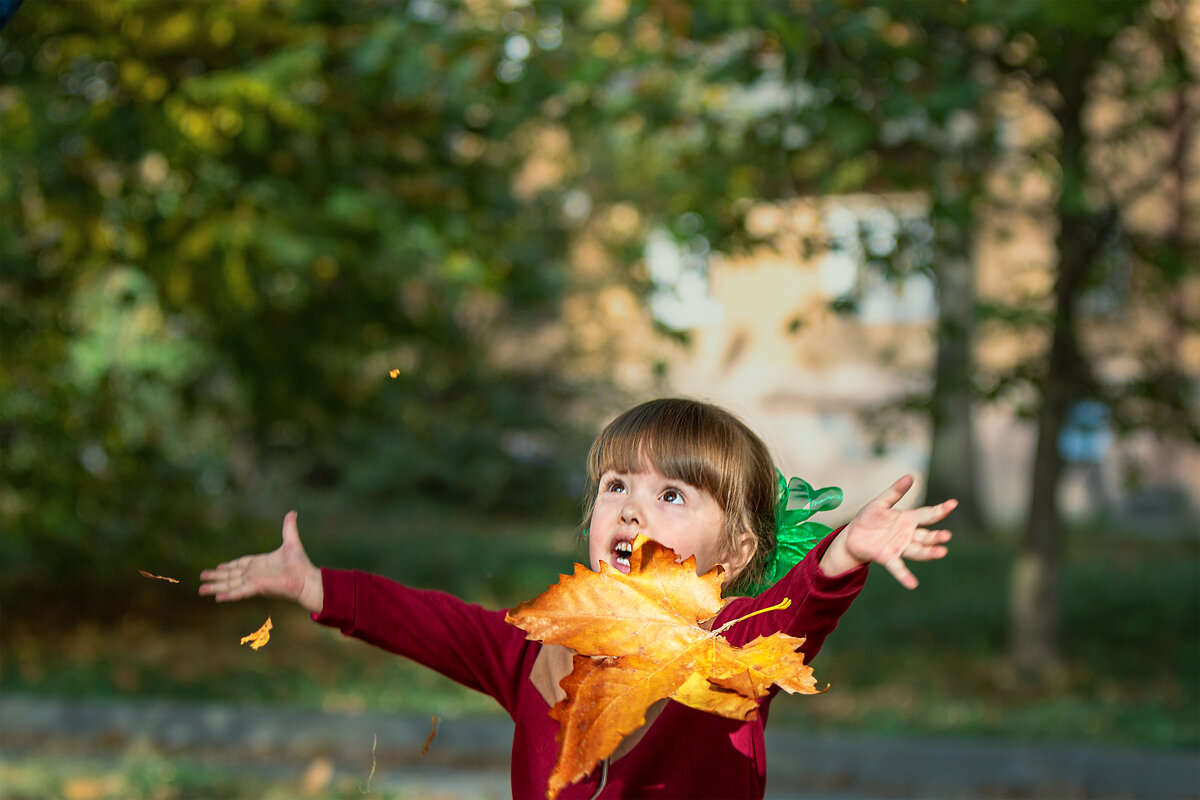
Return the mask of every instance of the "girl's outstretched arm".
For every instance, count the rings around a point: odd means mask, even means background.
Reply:
[[[881,563],[905,588],[913,589],[919,584],[903,560],[927,561],[943,558],[948,551],[944,545],[951,537],[950,531],[926,527],[945,518],[958,504],[953,498],[939,504],[901,511],[894,507],[913,485],[913,475],[905,475],[877,497],[864,506],[831,544],[820,562],[821,571],[833,577],[867,562]]]
[[[283,520],[281,546],[272,552],[245,556],[220,564],[217,568],[201,571],[200,595],[214,595],[217,602],[239,600],[260,595],[279,597],[297,602],[311,613],[321,613],[324,601],[322,578],[319,568],[313,565],[304,550],[299,537],[296,511],[290,511]]]

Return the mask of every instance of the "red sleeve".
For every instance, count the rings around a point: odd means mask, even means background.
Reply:
[[[732,626],[724,635],[731,644],[742,646],[755,638],[781,632],[806,639],[801,648],[809,663],[816,656],[826,638],[836,627],[840,619],[864,586],[868,570],[865,564],[838,576],[830,577],[821,572],[819,564],[830,543],[841,531],[840,527],[820,542],[774,586],[756,598],[737,598],[729,601],[718,616],[714,627],[758,609],[772,606],[790,597],[791,603],[789,608],[758,615]]]
[[[524,633],[504,621],[504,611],[489,611],[443,592],[413,589],[371,573],[321,568],[324,596],[322,612],[311,615],[318,623],[337,628],[351,636],[413,660],[471,688],[489,694],[512,712],[522,674],[521,664],[527,650]]]

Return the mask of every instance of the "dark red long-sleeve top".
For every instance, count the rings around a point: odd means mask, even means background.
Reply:
[[[548,779],[557,757],[557,722],[549,718],[549,706],[529,677],[542,644],[525,640],[525,632],[505,622],[505,611],[489,611],[442,592],[409,588],[379,576],[357,571],[323,569],[324,607],[314,620],[420,663],[496,699],[515,721],[511,774],[513,798],[545,798]],[[757,719],[741,722],[695,710],[671,700],[635,747],[608,767],[606,776],[599,768],[586,778],[562,791],[563,800],[592,797],[604,780],[601,798],[763,798],[766,774],[764,729],[773,693],[761,701]],[[758,636],[781,632],[806,639],[801,649],[810,663],[865,583],[867,568],[863,566],[837,577],[824,576],[817,564],[835,534],[831,534],[777,584],[757,598],[732,598],[717,616],[714,627],[791,597],[790,608],[761,614],[732,626],[723,636],[732,644],[740,647]]]

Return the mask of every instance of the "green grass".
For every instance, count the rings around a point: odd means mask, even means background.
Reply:
[[[1077,531],[1071,538],[1063,595],[1062,643],[1064,672],[1043,686],[1020,685],[1006,667],[1008,570],[1014,554],[1011,544],[958,536],[946,562],[914,566],[922,585],[911,594],[878,570],[813,665],[818,679],[832,684],[827,694],[808,698],[786,698],[776,705],[779,719],[816,729],[869,731],[878,733],[1000,737],[1008,739],[1070,741],[1163,748],[1200,747],[1200,550],[1196,542],[1156,543]]]
[[[246,765],[232,766],[222,760],[206,760],[163,754],[149,747],[135,744],[112,758],[26,756],[0,756],[0,798],[7,800],[126,800],[141,798],[148,800],[248,800],[293,800],[300,797],[321,800],[370,797],[382,800],[431,800],[439,795],[426,789],[390,786],[381,774],[369,785],[367,768],[353,773],[320,756],[297,764]]]
[[[199,564],[191,574],[173,574],[181,584],[145,580],[130,566],[129,602],[119,609],[85,598],[74,613],[7,604],[0,639],[0,686],[5,691],[23,691],[63,697],[158,697],[289,704],[332,710],[378,710],[451,716],[500,711],[495,702],[412,663],[342,636],[339,632],[312,623],[304,610],[282,601],[259,598],[236,604],[218,604],[197,595]],[[415,586],[445,590],[495,609],[535,596],[585,554],[572,533],[530,523],[465,518],[444,512],[434,517],[427,512],[385,522],[302,514],[301,533],[310,556],[321,565],[370,570]],[[269,614],[274,626],[270,643],[258,652],[237,645],[240,637],[257,629]],[[249,553],[277,547],[279,535],[267,528],[246,545]]]
[[[821,731],[1062,741],[1161,748],[1200,748],[1200,544],[1152,542],[1109,534],[1073,533],[1065,582],[1063,632],[1065,668],[1051,686],[1018,685],[1005,669],[1007,581],[1014,548],[1004,541],[959,535],[946,562],[914,566],[922,586],[909,593],[877,569],[867,586],[813,665],[819,682],[832,688],[817,697],[781,697],[773,707],[772,724]],[[494,702],[412,664],[311,623],[304,612],[281,602],[261,600],[219,606],[195,596],[196,578],[182,574],[179,586],[143,580],[131,566],[131,590],[141,597],[122,609],[81,610],[76,617],[44,619],[35,610],[6,607],[0,652],[0,682],[4,690],[70,697],[165,697],[295,705],[333,710],[370,710],[449,717],[500,711]],[[490,607],[502,607],[536,595],[585,554],[566,521],[558,526],[424,513],[386,522],[304,513],[300,526],[308,551],[317,563],[375,571],[417,586],[443,589]],[[270,644],[258,653],[237,645],[239,637],[258,628],[268,614],[275,626]],[[271,549],[278,536],[268,527],[246,550]]]
[[[166,800],[203,797],[213,800],[259,797],[265,799],[295,797],[299,785],[294,781],[288,786],[232,772],[225,768],[200,765],[167,758],[146,751],[128,753],[116,760],[41,757],[27,758],[5,757],[0,762],[0,797],[13,800],[29,798],[65,798],[69,800],[117,800],[121,798],[151,798]]]

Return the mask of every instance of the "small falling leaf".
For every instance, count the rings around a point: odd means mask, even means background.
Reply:
[[[394,379],[398,378],[401,373],[400,369],[391,369],[389,372],[390,377]]]
[[[257,650],[266,645],[270,638],[270,631],[272,628],[272,622],[269,616],[265,623],[255,632],[241,638],[240,644],[245,644],[249,643],[252,649]]]
[[[138,572],[143,576],[147,578],[165,581],[178,584],[181,581],[170,577],[158,575],[139,569]]]
[[[434,715],[432,718],[432,728],[421,749],[421,755],[425,756],[428,752],[437,732],[439,720],[438,716]]]

